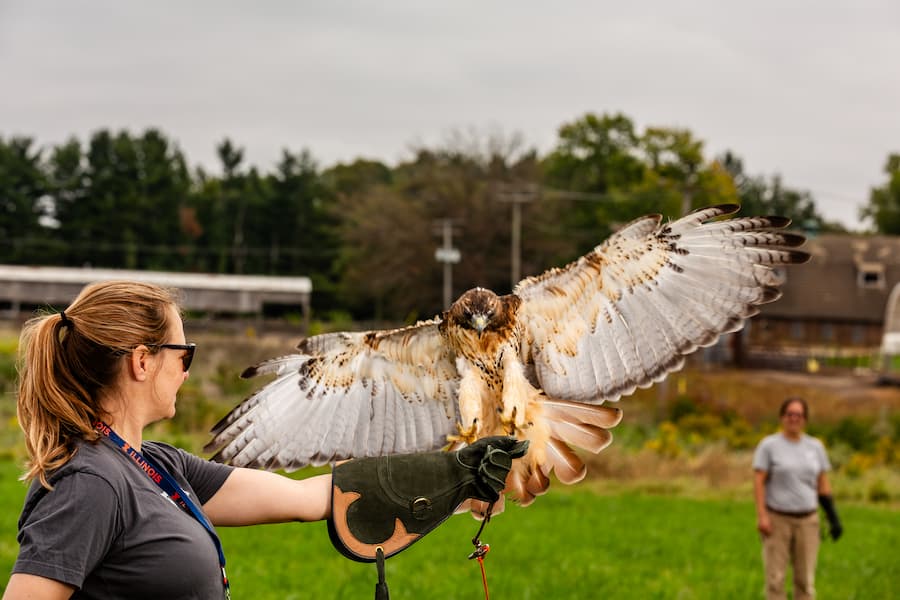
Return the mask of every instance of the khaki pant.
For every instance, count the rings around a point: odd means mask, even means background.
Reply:
[[[814,580],[817,556],[820,541],[819,520],[817,511],[806,517],[796,517],[777,514],[769,511],[772,530],[769,536],[763,538],[763,560],[765,568],[766,588],[766,596],[768,600],[782,600],[787,598],[785,591],[785,579],[788,564],[790,560],[793,570],[793,578],[794,600],[814,599],[815,595]]]

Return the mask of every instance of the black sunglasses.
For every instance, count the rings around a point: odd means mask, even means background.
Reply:
[[[186,352],[181,357],[184,372],[188,371],[193,359],[195,353],[196,345],[195,343],[190,343],[188,344],[164,344],[148,345],[148,347],[153,347],[166,349],[183,350]]]

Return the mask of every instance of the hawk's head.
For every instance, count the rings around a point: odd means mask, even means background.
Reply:
[[[444,315],[444,320],[447,324],[473,330],[479,334],[488,331],[501,331],[511,326],[515,319],[515,314],[520,302],[519,297],[511,295],[500,297],[490,290],[478,287],[467,291],[455,301]]]

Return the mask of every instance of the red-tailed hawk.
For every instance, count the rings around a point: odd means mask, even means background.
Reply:
[[[510,295],[501,296],[480,287],[467,291],[440,317],[395,330],[316,335],[300,342],[297,353],[264,362],[243,372],[245,377],[271,373],[277,377],[239,405],[216,426],[207,449],[217,451],[214,459],[238,465],[288,470],[350,458],[432,450],[447,446],[456,447],[488,435],[507,434],[531,441],[528,455],[515,463],[506,490],[523,504],[547,490],[551,471],[565,484],[581,480],[587,469],[570,446],[598,453],[612,441],[609,430],[621,420],[621,410],[603,404],[658,381],[681,367],[687,354],[714,343],[722,333],[738,331],[759,305],[779,298],[779,278],[771,267],[807,261],[809,255],[794,248],[804,243],[804,236],[783,231],[790,221],[780,217],[751,217],[711,220],[738,211],[736,204],[705,208],[665,225],[658,214],[634,220],[588,254],[566,266],[521,281]]]

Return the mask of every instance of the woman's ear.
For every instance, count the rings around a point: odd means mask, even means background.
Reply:
[[[138,381],[142,381],[146,380],[148,372],[149,349],[144,345],[139,345],[131,352],[129,364],[130,373],[133,378]]]

